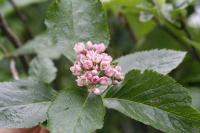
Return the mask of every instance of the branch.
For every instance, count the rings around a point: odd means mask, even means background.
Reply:
[[[18,72],[16,68],[16,64],[14,59],[12,59],[10,63],[10,69],[14,80],[19,80],[20,79],[19,76]]]
[[[8,0],[10,4],[11,4],[14,9],[16,13],[19,17],[19,18],[23,24],[25,28],[29,38],[32,39],[33,37],[31,30],[27,22],[27,18],[26,17],[18,8],[13,0]]]
[[[189,40],[193,40],[192,36],[187,28],[187,26],[184,20],[181,19],[180,21],[181,25],[182,28],[181,28],[185,33],[187,37]],[[191,51],[197,60],[200,62],[200,54],[199,56],[197,49],[196,51],[195,47],[191,46]]]
[[[9,27],[6,21],[0,13],[0,28],[4,34],[5,34],[8,39],[13,45],[16,49],[21,47],[22,45],[22,43],[21,42],[11,29]],[[23,56],[21,56],[19,57],[22,63],[25,70],[27,71],[28,69],[28,63],[27,59]]]
[[[173,38],[175,40],[179,43],[177,44],[180,44],[181,48],[182,47],[190,53],[194,59],[198,61],[200,64],[200,58],[195,48],[188,46],[188,44],[184,41],[177,35],[175,33],[165,26],[161,24],[156,20],[155,19],[156,24],[158,24],[160,28]]]

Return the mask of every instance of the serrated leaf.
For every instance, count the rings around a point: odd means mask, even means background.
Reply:
[[[103,12],[101,4],[99,0],[55,0],[49,7],[45,23],[48,29],[50,35],[52,36],[54,43],[61,47],[63,54],[72,61],[74,61],[75,57],[75,52],[72,50],[75,44],[76,43],[81,41],[85,42],[89,41],[89,40],[94,42],[95,43],[103,43],[106,45],[110,44],[109,43],[109,38],[108,27],[106,21],[104,12]]]
[[[54,59],[58,59],[60,56],[62,52],[61,52],[62,50],[56,45],[54,45],[51,39],[48,34],[44,33],[46,34],[39,35],[37,36],[32,40],[28,42],[22,47],[16,50],[15,55],[33,54],[36,54],[41,57]]]
[[[137,69],[142,71],[147,70],[152,70],[162,74],[167,74],[177,67],[183,60],[186,54],[185,52],[171,50],[161,49],[163,50],[159,50],[155,49],[157,50],[152,50],[148,51],[138,52],[133,54],[127,55],[118,59],[117,60],[117,61],[122,68],[123,72],[126,73],[131,70],[133,69]]]
[[[51,103],[52,98],[54,97],[55,93],[49,86],[43,84],[36,81],[30,80],[19,80],[21,81],[6,82],[0,83],[0,128],[27,128],[32,127],[46,120],[47,118],[47,111]]]
[[[41,81],[47,83],[51,83],[56,77],[57,69],[54,64],[52,60],[47,58],[40,57],[36,57],[35,60],[34,58],[30,65],[29,74],[30,78],[34,78],[33,79]]]
[[[188,89],[190,90],[189,91],[192,97],[192,105],[198,109],[199,111],[200,109],[200,88],[198,87],[192,87]]]
[[[125,80],[122,84],[117,87],[112,87],[108,92],[104,100],[104,104],[109,108],[117,110],[122,113],[134,119],[144,123],[152,126],[164,132],[179,133],[195,133],[199,131],[196,127],[200,128],[200,112],[199,112],[191,107],[191,98],[185,88],[183,88],[180,84],[176,83],[173,79],[167,76],[161,75],[155,72],[150,71],[146,71],[142,74],[138,71],[133,70],[127,74]]]
[[[51,133],[91,133],[98,129],[102,128],[103,124],[103,120],[105,113],[105,109],[103,105],[103,103],[100,96],[96,96],[93,94],[88,94],[88,92],[75,90],[66,90],[61,93],[60,94],[52,104],[48,112],[49,121],[49,126]]]

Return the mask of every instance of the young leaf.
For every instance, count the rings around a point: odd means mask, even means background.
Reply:
[[[199,111],[200,109],[200,88],[196,87],[193,87],[189,88],[189,91],[192,97],[192,105],[198,109]]]
[[[162,74],[167,74],[177,67],[183,60],[186,54],[185,52],[170,50],[162,49],[164,50],[154,50],[139,52],[122,57],[118,59],[117,60],[117,61],[122,68],[125,74],[126,73],[133,69],[137,69],[142,71],[147,70],[152,70]]]
[[[27,128],[32,127],[46,120],[47,118],[47,111],[51,103],[51,99],[55,96],[55,92],[47,86],[36,81],[30,80],[19,80],[21,81],[6,82],[0,83],[0,128]]]
[[[104,104],[109,108],[117,110],[122,113],[134,119],[144,123],[152,126],[164,132],[169,132],[178,133],[180,132],[189,133],[197,131],[199,130],[194,127],[200,128],[200,112],[199,112],[191,107],[191,98],[185,88],[183,88],[180,84],[176,83],[173,79],[167,76],[161,75],[155,72],[150,71],[146,71],[142,74],[138,71],[133,70],[128,73],[124,82],[120,86],[116,87],[112,87],[104,99]]]
[[[56,77],[57,69],[54,64],[52,60],[47,58],[37,57],[31,62],[29,72],[30,78],[34,78],[33,79],[41,81],[47,83],[51,83]]]
[[[102,128],[103,124],[103,120],[105,113],[105,109],[103,105],[103,103],[100,96],[96,96],[93,94],[89,94],[85,91],[71,90],[64,90],[66,91],[62,92],[52,104],[48,112],[50,132],[55,133],[91,133],[97,129],[98,129]]]
[[[73,50],[75,43],[82,41],[86,42],[87,41],[92,41],[96,43],[103,43],[107,45],[108,45],[109,41],[108,27],[106,23],[105,15],[102,9],[102,6],[99,0],[54,0],[54,1],[50,6],[47,13],[47,17],[45,23],[49,31],[49,33],[53,38],[54,43],[56,43],[63,50],[63,54],[73,62],[75,58],[75,54]]]

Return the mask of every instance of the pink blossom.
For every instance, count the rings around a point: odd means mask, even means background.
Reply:
[[[112,77],[113,76],[115,72],[113,68],[111,67],[110,67],[105,70],[105,74],[109,77]]]
[[[91,71],[92,75],[97,75],[98,73],[98,71],[94,69],[94,70]]]
[[[121,67],[112,63],[112,57],[105,53],[102,53],[106,50],[106,46],[103,44],[98,44],[92,45],[94,44],[90,41],[89,40],[86,44],[82,43],[77,43],[74,48],[76,52],[77,56],[75,64],[71,67],[69,68],[72,72],[77,78],[76,82],[78,86],[85,86],[89,92],[91,92],[95,94],[96,95],[100,95],[101,91],[97,88],[96,87],[100,85],[115,85],[120,83],[124,78],[124,76],[122,72]]]
[[[93,76],[92,72],[90,71],[86,71],[88,72],[85,72],[84,76],[85,74],[85,76],[88,80],[92,80]]]
[[[86,56],[87,58],[92,60],[95,55],[96,55],[95,52],[96,51],[87,51]]]
[[[82,70],[80,65],[75,64],[74,66],[70,67],[70,69],[73,74],[73,75],[77,76],[81,75],[81,70]]]
[[[95,63],[100,63],[102,58],[102,55],[97,53],[94,51],[87,51],[86,57],[91,60]]]
[[[87,49],[90,50],[94,48],[93,45],[94,44],[90,41],[88,41],[87,44]]]
[[[115,70],[114,77],[119,80],[123,80],[124,78],[123,74],[121,73],[122,72],[116,71]]]
[[[100,63],[102,59],[102,55],[98,54],[95,54],[92,59],[94,63]]]
[[[80,53],[84,51],[85,50],[85,46],[84,43],[80,42],[76,44],[75,43],[74,50],[77,52],[75,53]]]
[[[99,66],[98,65],[94,65],[93,68],[95,70],[99,70]]]
[[[109,85],[109,80],[110,82],[109,78],[104,76],[105,77],[101,77],[100,80],[100,84],[105,85]]]
[[[84,86],[88,85],[88,81],[86,77],[85,76],[81,76],[79,77],[78,77],[76,81],[78,86]]]
[[[92,68],[93,66],[93,62],[92,61],[87,59],[88,60],[84,60],[82,63],[84,69],[88,70]]]
[[[107,61],[102,61],[100,65],[100,70],[105,70],[109,68],[110,67],[110,63]]]
[[[121,66],[115,66],[115,69],[120,72],[122,71],[122,70]]]
[[[111,63],[113,59],[112,58],[112,57],[105,53],[103,53],[102,56],[102,61],[106,61],[110,63],[110,61]]]
[[[95,88],[93,92],[94,92],[95,95],[100,95],[101,93],[100,89],[96,88]]]
[[[93,76],[91,81],[92,81],[93,84],[97,84],[98,83],[100,79],[99,76]]]
[[[78,53],[77,60],[81,62],[82,62],[86,59],[87,59],[85,55],[80,53],[79,55]]]
[[[95,44],[94,47],[95,48],[97,53],[101,53],[105,51],[106,49],[105,45],[101,43],[102,44]]]

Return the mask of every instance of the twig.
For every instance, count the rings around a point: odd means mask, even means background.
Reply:
[[[156,25],[157,23],[159,27],[168,34],[175,40],[179,43],[177,44],[180,44],[181,48],[182,47],[190,53],[194,59],[196,59],[200,64],[200,57],[199,57],[197,52],[195,48],[188,46],[189,45],[178,36],[179,35],[174,34],[174,32],[169,29],[165,26],[161,24],[155,19],[154,19],[156,23]]]
[[[10,4],[11,4],[14,9],[16,13],[19,17],[19,18],[23,24],[25,28],[29,38],[32,39],[33,37],[31,30],[27,22],[27,18],[18,8],[13,0],[8,0]]]
[[[18,72],[16,68],[16,64],[14,59],[12,59],[10,63],[10,69],[14,80],[19,80],[20,79],[19,76]]]
[[[0,48],[5,55],[7,52],[6,48],[2,45],[0,43]]]
[[[180,21],[181,25],[181,28],[185,33],[188,39],[193,40],[192,36],[188,30],[187,27],[186,23],[181,19]],[[198,61],[200,61],[200,55],[199,55],[197,50],[192,46],[191,45],[191,50],[193,53],[193,54]]]
[[[13,45],[15,48],[20,48],[22,44],[21,42],[11,29],[9,27],[2,15],[0,13],[0,28],[4,34],[5,34],[8,39]],[[25,70],[27,71],[28,69],[28,62],[24,56],[21,56],[19,57],[22,63]]]

